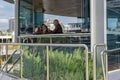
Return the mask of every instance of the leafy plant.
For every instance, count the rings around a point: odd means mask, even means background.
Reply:
[[[23,56],[23,76],[26,78],[28,78],[32,80],[40,80],[38,79],[45,80],[46,78],[46,59],[44,53],[42,56],[38,55],[36,56],[35,52],[36,54],[36,50],[35,49],[31,51],[33,52],[28,51],[28,47],[27,49],[26,47],[25,52]]]
[[[75,49],[72,53],[68,52],[70,53],[66,52],[66,53],[62,51],[54,50],[56,51],[50,50],[49,53],[49,70],[50,80],[85,80],[86,76],[85,77],[86,72],[85,63],[85,56],[84,51],[83,51],[79,49]],[[28,50],[28,47],[26,47],[24,51],[23,60],[23,76],[26,78],[33,80],[46,80],[46,71],[47,73],[46,66],[47,68],[46,61],[46,53],[44,50],[41,54],[40,52],[36,57],[35,53],[38,52],[37,48],[35,48],[31,51]],[[89,57],[89,75],[90,79],[88,80],[93,80],[92,69],[92,57]]]

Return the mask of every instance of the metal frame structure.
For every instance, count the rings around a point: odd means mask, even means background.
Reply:
[[[52,43],[53,38],[64,37],[90,37],[90,33],[77,33],[73,34],[49,34],[35,35],[28,35],[18,36],[19,42],[20,44],[21,40],[21,38],[22,40],[23,38],[22,43],[26,42],[24,41],[29,39],[36,38],[49,38],[50,39],[50,43]]]
[[[111,52],[117,51],[120,50],[120,48],[116,48],[118,49],[106,50],[102,51],[101,54],[101,59],[103,72],[104,78],[104,80],[109,80],[108,77],[108,53]],[[105,58],[104,57],[105,54]],[[105,61],[103,60],[105,59]]]
[[[97,47],[104,47],[104,50],[102,51],[107,50],[107,46],[104,44],[96,44],[95,46],[94,44],[93,53],[93,74],[94,72],[93,76],[93,80],[96,80],[97,79],[96,74],[96,70],[97,72],[96,67],[96,59]],[[101,53],[100,51],[99,53]]]
[[[85,44],[22,44],[22,43],[0,43],[1,47],[2,45],[18,45],[22,47],[22,46],[45,46],[46,47],[47,53],[46,54],[47,54],[47,80],[49,80],[49,56],[48,55],[49,54],[49,51],[48,51],[50,46],[61,46],[61,47],[84,47],[85,48],[85,56],[86,56],[85,62],[86,61],[86,80],[89,80],[89,74],[88,74],[88,54],[89,52],[88,52],[88,47]],[[22,57],[21,57],[21,66],[20,67],[22,67],[24,65],[22,64]],[[23,76],[22,76],[22,71],[21,71],[21,78],[23,78]],[[23,53],[24,54],[24,53]],[[21,69],[22,70],[22,69]]]
[[[94,44],[99,44],[101,43],[106,44],[107,42],[107,38],[106,36],[107,32],[106,27],[107,29],[106,25],[107,27],[107,19],[106,21],[107,15],[107,3],[106,5],[107,1],[105,0],[90,0],[90,23],[91,21],[90,25],[91,27],[90,31],[91,29],[90,33],[91,31],[90,37],[91,35],[91,48],[92,48],[93,48]],[[18,32],[19,18],[19,0],[15,0],[14,4],[15,2],[15,27],[16,25],[15,30],[16,30],[15,33],[16,43],[17,41],[18,36],[19,38]],[[14,0],[6,0],[4,1],[9,1],[9,2]],[[90,49],[92,50],[93,50],[93,49]]]
[[[94,60],[94,64],[93,69],[94,67],[93,71],[94,69],[94,80],[96,80],[96,49],[98,46],[102,46],[105,47],[103,51],[106,50],[107,50],[106,44],[107,42],[106,36],[107,32],[106,33],[107,29],[106,31],[107,26],[106,28],[107,22],[106,23],[107,19],[106,21],[107,15],[107,10],[106,6],[107,8],[106,0],[90,0],[90,17],[91,21],[90,19],[91,25],[91,33],[89,34],[91,37],[91,52],[93,52]],[[16,19],[15,21],[16,25],[15,24],[16,28],[16,36],[19,40],[19,42],[21,38],[25,38],[27,37],[32,38],[39,37],[37,38],[44,37],[61,37],[72,36],[76,36],[76,34],[51,34],[47,35],[49,34],[45,35],[30,35],[18,36],[18,23],[19,25],[18,21],[19,22],[18,20],[19,6],[18,7],[19,1],[17,0],[15,2],[16,10],[15,8],[16,12],[15,10],[16,14],[16,17],[15,15]],[[34,44],[35,46],[39,45],[43,46],[47,46],[46,48],[48,49],[48,46],[53,46],[53,45],[56,46],[54,45],[59,46],[57,45],[61,46],[64,45],[64,46],[68,45],[66,46],[74,45],[74,44],[56,44],[58,45],[54,44]],[[34,45],[32,44],[19,44],[22,45]],[[77,45],[82,45],[80,44],[76,44],[75,43],[75,47]],[[87,54],[86,53],[86,57],[88,57],[88,54]],[[78,34],[78,36],[81,36],[81,34]],[[88,62],[86,62],[86,65],[88,65]],[[89,80],[87,75],[86,79],[87,77],[87,80]],[[88,73],[87,69],[86,72],[87,73]],[[87,50],[89,49],[87,48],[86,48]],[[97,44],[99,45],[94,45]],[[49,71],[48,69],[48,71],[47,74]],[[48,75],[47,77],[49,77]],[[103,44],[100,44],[101,43]],[[87,52],[88,53],[88,50]],[[49,63],[48,64],[49,66]]]

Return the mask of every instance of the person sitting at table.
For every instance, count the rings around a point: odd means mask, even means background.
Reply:
[[[53,22],[53,23],[55,27],[55,29],[51,32],[55,34],[56,33],[63,33],[62,28],[59,22],[59,20],[55,19]]]
[[[44,24],[43,23],[41,28],[42,34],[47,34],[51,33],[51,29],[50,31],[47,26]]]

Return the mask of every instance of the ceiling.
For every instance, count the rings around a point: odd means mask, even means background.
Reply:
[[[61,0],[63,1],[59,0],[34,0],[34,5],[35,9],[34,7],[35,11],[42,11],[47,14],[59,15],[64,16],[79,17],[83,17],[83,13],[82,9],[86,8],[84,7],[86,6],[82,4],[83,2],[82,1],[84,0]]]
[[[85,7],[86,8],[88,12],[88,8],[91,8],[88,6],[88,2],[89,0],[38,0],[34,0],[34,10],[37,11],[42,11],[47,14],[59,15],[64,16],[79,17],[83,17],[85,12],[84,11]],[[31,0],[19,0],[22,1],[29,2],[29,3],[33,1]],[[6,0],[4,1],[8,1],[12,2],[14,0]],[[83,1],[84,1],[84,5],[83,2]]]
[[[59,0],[43,0],[43,4],[44,2],[43,7],[45,11],[45,13],[50,14],[60,15],[65,16],[81,17],[82,17],[82,0],[61,0],[63,1]]]

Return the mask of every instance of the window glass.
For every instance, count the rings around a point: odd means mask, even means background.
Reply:
[[[22,0],[20,0],[20,7],[19,20],[19,33],[21,34],[32,33],[33,27],[33,3],[31,1],[33,0],[28,1]]]
[[[116,0],[107,0],[107,25],[108,23],[107,28],[107,37],[108,49],[112,49],[120,47],[120,44],[119,44],[116,42],[120,42],[120,38],[119,40],[120,36],[120,8],[119,4],[120,6],[120,1]]]
[[[86,32],[90,32],[90,0],[63,0],[65,1],[57,0],[19,0],[20,5],[19,3],[20,8],[19,11],[20,11],[19,18],[19,35],[24,34],[32,34],[35,27],[36,26],[40,27],[41,29],[41,26],[43,23],[46,24],[51,31],[54,30],[53,20],[58,19],[63,31],[63,33],[75,33]]]

